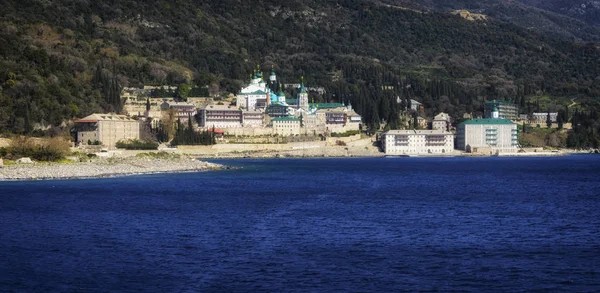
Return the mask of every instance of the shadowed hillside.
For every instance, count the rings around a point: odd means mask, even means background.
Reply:
[[[120,87],[153,84],[210,86],[213,92],[237,92],[255,67],[275,68],[283,82],[296,82],[304,75],[308,84],[325,87],[329,91],[324,95],[312,95],[311,99],[352,103],[369,125],[376,126],[380,121],[395,122],[402,107],[396,103],[397,98],[420,98],[432,111],[444,109],[457,117],[466,112],[479,111],[483,100],[490,98],[508,99],[525,105],[530,95],[600,97],[600,51],[597,45],[576,43],[554,38],[511,24],[494,20],[470,21],[448,13],[414,11],[357,0],[335,1],[161,1],[41,1],[5,1],[0,17],[0,132],[28,133],[97,111],[120,111]]]

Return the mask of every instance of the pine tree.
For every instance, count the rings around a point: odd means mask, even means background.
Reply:
[[[558,130],[564,129],[563,128],[563,115],[562,111],[560,112],[559,112],[557,116],[557,120]]]

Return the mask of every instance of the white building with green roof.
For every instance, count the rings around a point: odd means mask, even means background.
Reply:
[[[236,98],[236,107],[249,110],[257,110],[257,104],[268,104],[271,98],[271,91],[263,79],[263,76],[259,69],[254,72],[250,79],[250,84],[246,87],[242,89]]]
[[[457,130],[457,139],[456,146],[458,149],[470,152],[478,152],[479,148],[489,150],[493,153],[517,152],[519,146],[518,139],[517,125],[511,121],[503,118],[488,118],[486,119],[474,119],[465,121],[459,124]],[[497,117],[497,115],[492,114],[492,117]]]
[[[282,136],[296,135],[300,134],[301,124],[300,119],[293,117],[277,117],[272,119],[272,125],[274,132]]]

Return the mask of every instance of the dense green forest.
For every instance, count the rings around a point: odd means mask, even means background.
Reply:
[[[274,66],[281,82],[298,82],[300,76],[305,76],[307,85],[326,87],[326,95],[311,94],[311,99],[351,103],[371,128],[385,121],[395,128],[403,108],[411,97],[423,102],[429,115],[445,110],[458,119],[465,113],[482,112],[482,102],[491,99],[507,99],[525,106],[538,96],[550,96],[566,100],[593,101],[600,96],[600,50],[597,43],[572,42],[499,21],[468,21],[451,14],[400,9],[362,0],[284,1],[277,0],[171,1],[80,1],[68,0],[46,1],[5,1],[0,16],[0,132],[53,134],[73,118],[100,111],[121,111],[118,94],[123,86],[188,84],[208,89],[212,93],[238,92],[257,65],[267,68]]]
[[[371,0],[377,3],[408,8],[421,11],[428,11],[449,12],[455,10],[467,10],[471,12],[484,15],[495,20],[511,23],[549,35],[571,40],[600,41],[600,4],[591,0],[520,0],[516,1],[506,0],[425,0],[421,1],[411,0]]]

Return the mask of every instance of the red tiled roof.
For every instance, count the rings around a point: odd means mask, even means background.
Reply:
[[[214,129],[214,133],[221,133],[221,134],[225,132],[221,129],[217,129],[210,128],[209,127],[208,132],[213,132]]]

